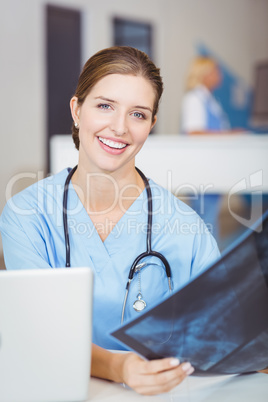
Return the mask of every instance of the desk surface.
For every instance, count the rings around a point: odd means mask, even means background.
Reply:
[[[268,192],[268,161],[267,157],[268,143],[268,135],[257,135],[245,133],[244,134],[185,136],[181,135],[150,135],[136,158],[136,164],[146,175],[154,180],[159,184],[177,194],[199,192],[228,194],[230,190],[249,192],[256,191],[255,185],[264,192]],[[78,159],[78,153],[75,149],[70,135],[54,135],[51,140],[51,173],[56,173],[68,166],[74,166]]]
[[[237,376],[197,377],[193,376],[189,377],[181,384],[169,393],[156,396],[141,396],[128,388],[124,388],[122,385],[94,378],[90,379],[89,397],[88,402],[102,401],[103,402],[116,402],[125,401],[130,402],[134,401],[149,402],[155,401],[156,402],[202,402],[254,402],[268,402],[268,375],[260,373],[246,375]]]

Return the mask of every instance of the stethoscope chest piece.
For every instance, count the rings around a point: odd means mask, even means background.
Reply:
[[[137,300],[133,303],[133,307],[135,311],[139,312],[145,309],[146,305],[146,303],[142,298],[142,296],[140,292],[137,296]]]

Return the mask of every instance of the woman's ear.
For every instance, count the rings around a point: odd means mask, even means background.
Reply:
[[[157,116],[155,115],[152,122],[151,129],[152,131],[152,129],[156,123],[157,119]]]
[[[74,123],[80,124],[79,123],[79,119],[80,107],[78,103],[78,98],[75,96],[71,98],[70,103],[70,107],[72,116]]]

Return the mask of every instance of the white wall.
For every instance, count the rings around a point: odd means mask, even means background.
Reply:
[[[153,23],[155,30],[155,62],[161,69],[165,84],[165,91],[161,105],[157,129],[158,133],[176,134],[179,129],[179,111],[185,75],[189,62],[194,53],[195,43],[202,42],[208,46],[248,84],[251,84],[253,63],[257,60],[268,58],[268,0],[138,0],[134,2],[125,0],[60,0],[54,1],[50,0],[48,4],[56,4],[83,10],[84,33],[83,56],[84,61],[97,50],[112,45],[111,18],[115,16],[134,18]],[[0,213],[6,201],[5,192],[10,179],[20,172],[30,172],[34,174],[44,169],[45,159],[46,110],[45,105],[45,35],[44,12],[45,0],[10,0],[1,3],[0,16],[0,52],[1,56],[0,91],[1,134],[0,135]],[[17,182],[13,189],[14,193],[37,178]]]

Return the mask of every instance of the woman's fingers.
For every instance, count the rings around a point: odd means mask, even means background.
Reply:
[[[182,378],[176,378],[172,381],[167,382],[163,384],[145,385],[141,385],[138,390],[135,391],[137,392],[144,395],[157,395],[169,392],[174,388],[180,384],[187,376],[186,376]]]
[[[179,359],[175,358],[165,358],[161,359],[148,361],[140,361],[143,363],[143,367],[146,373],[147,372],[154,373],[158,373],[166,371],[171,370],[180,365],[180,363]],[[191,366],[190,363],[183,363],[181,366],[182,369],[183,367],[183,371],[187,371]]]
[[[194,370],[190,363],[186,363],[180,364],[179,360],[175,358],[168,358],[150,361],[145,361],[136,355],[132,354],[129,354],[126,360],[124,369],[125,383],[127,384],[137,392],[148,395],[152,395],[170,391],[173,388],[183,381],[187,376],[191,374]]]
[[[143,375],[145,381],[144,385],[154,388],[154,393],[167,392],[179,384],[189,375],[193,373],[194,369],[190,363],[185,363],[175,366],[169,365],[168,369],[165,364],[163,369],[156,372],[151,373],[149,366],[147,371]]]

